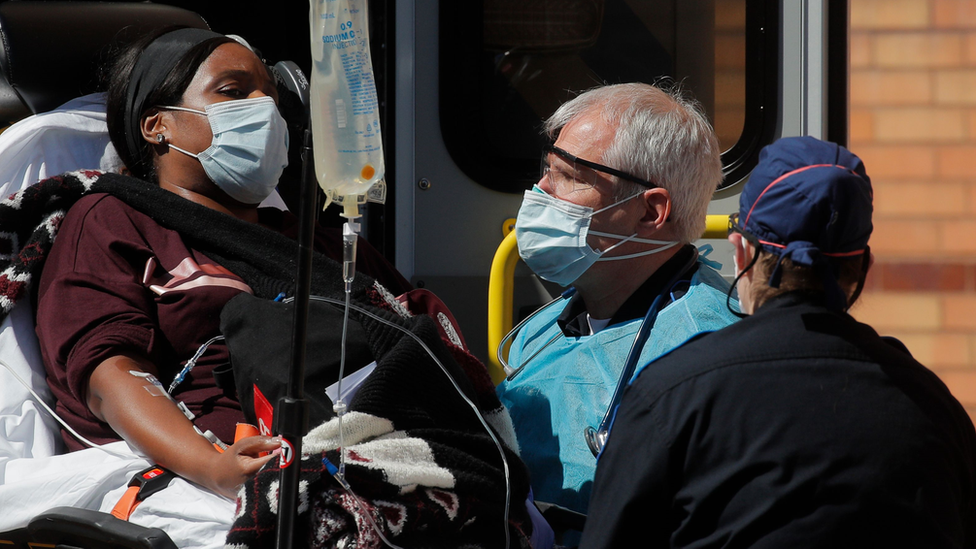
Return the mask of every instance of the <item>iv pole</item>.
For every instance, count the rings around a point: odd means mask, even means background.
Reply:
[[[312,254],[316,213],[317,189],[314,173],[314,162],[311,143],[311,122],[310,117],[305,132],[302,152],[303,166],[300,196],[301,209],[299,213],[299,248],[297,286],[294,301],[294,314],[292,344],[292,366],[285,395],[277,403],[274,432],[282,437],[284,450],[280,464],[277,536],[277,549],[290,549],[296,546],[293,541],[297,511],[299,477],[301,462],[302,438],[307,431],[308,415],[308,404],[304,397],[304,380],[307,324],[311,281]]]

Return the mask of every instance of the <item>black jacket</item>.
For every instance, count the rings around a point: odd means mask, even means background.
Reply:
[[[640,547],[976,547],[976,432],[966,412],[935,375],[913,359],[898,341],[879,337],[873,329],[844,314],[832,312],[801,294],[786,294],[766,304],[752,316],[721,331],[700,336],[648,366],[630,386],[617,413],[608,444],[598,464],[582,548],[623,547],[637,540]]]

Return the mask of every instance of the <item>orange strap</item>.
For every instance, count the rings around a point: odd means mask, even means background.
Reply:
[[[135,474],[129,482],[128,488],[110,513],[121,520],[128,520],[134,510],[141,501],[167,486],[175,475],[170,471],[158,466],[154,465]]]
[[[134,510],[142,501],[136,498],[140,490],[140,486],[130,486],[120,499],[111,512],[112,515],[121,520],[127,521]]]
[[[110,513],[120,520],[128,520],[132,513],[142,500],[165,486],[173,474],[157,466],[152,466],[134,476],[128,488]],[[246,424],[238,424],[237,431],[235,435],[235,442],[240,439],[257,434],[257,428]],[[140,497],[144,484],[157,480],[164,475],[168,475],[162,485],[152,485],[144,495]],[[213,448],[222,453],[223,449],[215,443]]]

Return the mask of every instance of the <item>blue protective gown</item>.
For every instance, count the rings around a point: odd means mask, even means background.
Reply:
[[[627,357],[643,319],[639,318],[610,325],[596,334],[579,337],[565,337],[556,321],[570,300],[564,299],[549,306],[527,322],[513,339],[508,361],[510,366],[517,369],[542,346],[552,341],[520,370],[497,387],[498,396],[512,415],[522,458],[530,470],[535,500],[558,504],[581,513],[586,513],[596,464],[596,460],[585,441],[584,430],[587,426],[598,427],[608,407]],[[726,294],[729,284],[714,270],[701,260],[685,294],[661,309],[638,363],[644,365],[681,344],[699,332],[717,330],[738,319],[726,308]]]

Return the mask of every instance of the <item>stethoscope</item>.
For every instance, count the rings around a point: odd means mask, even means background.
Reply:
[[[676,285],[686,279],[686,274],[695,267],[698,261],[698,252],[696,248],[687,261],[664,287],[665,291],[656,296],[643,319],[633,342],[610,403],[598,427],[587,426],[584,430],[584,437],[589,448],[595,457],[599,455],[606,443],[614,413],[635,370],[642,351],[661,309],[674,300],[672,296]],[[520,371],[546,348],[563,336],[562,331],[557,329],[556,334],[513,370],[503,356],[503,350],[521,328],[539,314],[555,303],[570,298],[575,292],[575,288],[569,288],[557,297],[528,316],[512,329],[501,341],[496,351],[497,360],[509,374],[506,380],[512,380]]]

